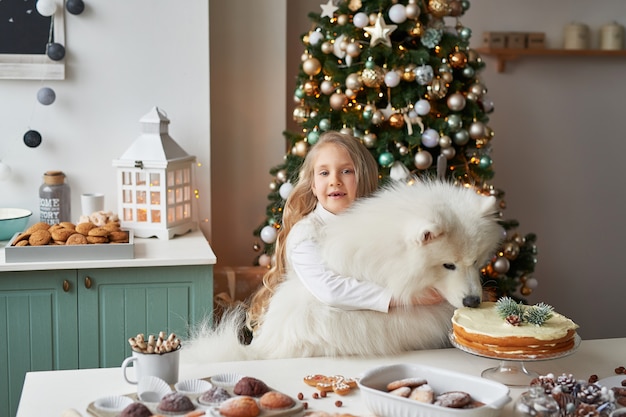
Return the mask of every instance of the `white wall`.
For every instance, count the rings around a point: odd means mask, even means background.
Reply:
[[[508,207],[505,216],[520,220],[520,233],[535,232],[538,236],[538,263],[535,274],[540,286],[530,298],[531,302],[545,301],[580,323],[580,334],[587,338],[626,336],[626,327],[619,321],[626,285],[621,250],[625,228],[622,216],[626,209],[621,173],[626,144],[623,122],[625,88],[623,82],[626,58],[591,58],[553,57],[529,58],[509,63],[505,73],[496,73],[494,59],[483,57],[489,66],[481,75],[496,106],[490,124],[496,134],[494,140],[495,184],[506,192]],[[214,59],[216,36],[212,36],[212,75],[225,74],[217,80],[212,79],[214,207],[213,229],[217,231],[212,242],[220,262],[226,265],[250,265],[254,256],[252,230],[263,219],[270,176],[267,170],[282,159],[284,148],[281,132],[291,117],[295,72],[302,49],[298,36],[310,28],[309,11],[321,12],[319,0],[288,0],[288,40],[276,31],[285,24],[279,18],[282,2],[248,2],[248,13],[232,10],[217,17],[214,6],[225,9],[226,0],[212,1],[211,33],[221,33],[219,44],[228,58]],[[482,32],[492,30],[546,31],[551,48],[561,45],[563,27],[573,20],[591,25],[596,42],[598,27],[614,19],[626,26],[626,1],[606,0],[598,4],[584,0],[473,0],[470,9],[460,20],[474,32],[473,45],[479,46]],[[275,114],[284,107],[276,100],[280,94],[287,98],[283,118]],[[288,44],[286,64],[281,56],[284,41]],[[275,10],[276,19],[269,19],[263,11]],[[276,71],[274,75],[267,73],[268,65]],[[239,9],[241,1],[234,1],[233,8]]]
[[[195,155],[204,166],[196,169],[200,199],[199,219],[210,219],[210,161],[208,4],[206,0],[186,0],[184,4],[176,0],[110,0],[105,1],[86,1],[86,10],[80,15],[65,14],[66,56],[66,79],[61,81],[0,80],[0,160],[11,167],[13,175],[8,181],[0,181],[0,207],[15,206],[34,210],[33,221],[38,220],[38,191],[44,171],[60,169],[65,172],[72,191],[72,214],[76,220],[80,214],[80,193],[101,192],[106,193],[106,208],[116,212],[116,173],[111,161],[120,157],[140,133],[139,119],[156,105],[166,112],[170,120],[169,133],[189,154]],[[51,106],[44,106],[36,101],[36,92],[44,85],[55,89],[57,99]],[[22,139],[24,133],[32,127],[43,135],[43,143],[37,148],[26,148]],[[207,235],[210,225],[208,221],[201,224]]]

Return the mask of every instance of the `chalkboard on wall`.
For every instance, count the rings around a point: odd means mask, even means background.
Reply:
[[[64,60],[55,61],[46,56],[46,45],[50,42],[56,42],[65,46],[64,33],[64,7],[63,0],[55,0],[57,4],[56,13],[51,17],[46,17],[39,14],[36,8],[36,0],[0,0],[0,79],[65,79]]]

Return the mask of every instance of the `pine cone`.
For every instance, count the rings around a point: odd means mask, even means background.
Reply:
[[[510,315],[506,317],[506,321],[510,324],[514,326],[520,326],[522,322],[522,320],[520,316],[518,315]]]

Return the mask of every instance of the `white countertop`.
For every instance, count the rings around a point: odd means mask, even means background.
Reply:
[[[354,390],[346,396],[340,397],[331,393],[327,398],[312,399],[311,396],[315,389],[304,384],[303,378],[310,374],[342,375],[348,377],[357,377],[363,372],[378,365],[401,363],[415,363],[442,368],[479,377],[483,370],[499,365],[499,361],[475,356],[453,348],[449,349],[415,351],[392,357],[368,358],[305,358],[278,360],[191,364],[182,362],[180,370],[180,379],[202,378],[225,372],[235,372],[260,379],[273,388],[295,397],[302,391],[310,410],[350,413],[359,416],[372,416],[360,399],[359,389]],[[35,372],[27,372],[21,398],[16,417],[60,416],[64,410],[72,408],[87,416],[87,406],[97,399],[105,396],[130,394],[136,391],[136,387],[125,382],[120,368]],[[572,374],[578,379],[586,379],[593,374],[601,378],[615,376],[615,368],[626,365],[626,338],[582,341],[576,352],[565,358],[525,363],[526,367],[543,375],[551,372],[558,376],[563,373]],[[503,408],[502,416],[513,416],[512,404],[525,389],[516,387],[511,389],[511,401]],[[338,409],[334,404],[338,398],[344,404]]]
[[[64,269],[91,268],[151,267],[158,266],[203,265],[216,264],[216,257],[202,232],[198,230],[167,240],[155,238],[134,238],[134,259],[92,260],[61,261],[55,262],[13,262],[7,263],[5,259],[5,247],[9,241],[0,241],[0,272],[11,271],[57,270]]]

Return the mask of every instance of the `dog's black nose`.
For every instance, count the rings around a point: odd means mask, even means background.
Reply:
[[[463,298],[463,305],[466,307],[474,308],[478,307],[481,302],[481,298],[478,296],[474,295],[470,295]]]

